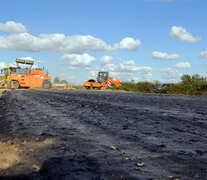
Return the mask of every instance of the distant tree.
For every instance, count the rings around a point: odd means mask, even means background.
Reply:
[[[66,80],[62,80],[61,79],[60,84],[64,84],[68,82]]]
[[[192,76],[192,81],[195,82],[202,82],[206,80],[203,76],[202,78],[199,74],[195,74],[193,75]]]
[[[154,86],[160,86],[162,83],[160,81],[156,80],[153,82]]]
[[[132,79],[131,82],[133,84],[135,84],[135,80]]]
[[[202,77],[198,74],[191,75],[189,74],[183,74],[185,75],[181,76],[181,80],[182,84],[189,84],[199,82],[203,82],[207,80],[206,78]]]
[[[187,84],[191,83],[191,75],[189,74],[185,74],[181,76],[181,80],[182,84]]]
[[[54,82],[54,83],[58,83],[56,84],[60,83],[60,79],[57,77],[55,77]]]

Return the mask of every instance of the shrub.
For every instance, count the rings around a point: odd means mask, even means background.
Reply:
[[[139,92],[148,93],[154,93],[154,85],[150,82],[138,82],[137,84],[137,88]]]
[[[181,83],[184,84],[188,84],[197,83],[206,82],[207,80],[206,78],[202,77],[198,74],[191,75],[189,74],[183,74],[185,75],[181,76]]]
[[[126,91],[140,92],[145,93],[152,93],[154,92],[153,87],[154,89],[154,84],[150,82],[141,82],[135,83],[133,81],[129,82],[121,82],[122,86],[121,90],[122,89]]]
[[[201,77],[201,76],[197,74],[193,75],[186,74],[181,77],[181,82],[170,86],[170,87],[165,88],[160,90],[159,93],[171,94],[175,94],[194,95],[207,95],[207,78]],[[157,86],[161,85],[162,84],[158,81],[154,81],[153,83],[149,82],[140,82],[136,83],[133,81],[129,82],[121,82],[122,86],[122,88],[118,88],[127,91],[137,92],[146,93],[154,93],[154,87]]]

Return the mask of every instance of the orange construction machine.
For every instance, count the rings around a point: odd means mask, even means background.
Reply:
[[[34,69],[31,69],[34,63],[34,61],[21,59],[16,59],[17,67],[7,67],[2,69],[2,74],[1,79],[4,80],[1,84],[3,87],[10,88],[13,86],[16,89],[23,87],[28,88],[37,87],[41,87],[47,89],[51,88],[51,78],[48,74],[47,70],[42,69],[38,68]],[[29,65],[31,66],[28,68],[22,68],[18,65],[20,64]]]
[[[98,72],[97,83],[96,80],[92,79],[87,80],[89,81],[84,82],[84,84],[85,88],[89,90],[90,88],[91,90],[97,88],[101,89],[103,87],[121,87],[120,81],[117,79],[110,77],[109,76],[109,72]]]

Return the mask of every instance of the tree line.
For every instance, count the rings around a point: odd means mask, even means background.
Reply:
[[[55,77],[53,81],[55,84],[64,84],[68,82],[65,80],[61,80],[57,77]]]
[[[191,75],[189,74],[185,74],[181,76],[181,81],[178,83],[171,84],[171,85],[165,88],[159,90],[158,93],[169,94],[197,95],[207,95],[207,78],[205,77],[203,77],[198,74]],[[118,88],[126,91],[130,91],[144,93],[153,93],[155,92],[154,88],[157,86],[161,85],[162,83],[158,81],[150,82],[139,82],[135,83],[134,81],[129,81],[131,82],[125,81],[127,82],[121,82],[122,86],[122,88]]]

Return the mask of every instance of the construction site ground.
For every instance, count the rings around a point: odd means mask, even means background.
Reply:
[[[90,91],[54,91],[26,90],[22,91],[13,90],[4,92],[0,99],[0,179],[118,179],[192,179],[207,180],[207,113],[206,109],[207,97],[201,96],[184,96],[114,92]]]

